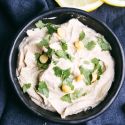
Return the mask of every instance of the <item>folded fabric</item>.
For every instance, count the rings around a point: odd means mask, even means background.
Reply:
[[[13,42],[14,37],[21,27],[24,25],[33,18],[41,13],[42,13],[50,9],[54,9],[57,6],[54,0],[0,0],[0,9],[1,7],[0,14],[0,58],[0,91],[0,125],[42,125],[40,124],[47,125],[58,125],[45,120],[44,120],[40,117],[39,117],[27,109],[17,96],[8,78],[8,70],[7,65],[8,51],[12,42]],[[125,22],[124,24],[125,16],[125,8],[121,8],[111,7],[104,5],[97,10],[89,14],[105,22],[116,34],[120,40],[123,47],[125,48],[124,35],[125,37]],[[108,110],[104,113],[98,117],[83,124],[90,125],[124,125],[125,123],[125,93],[124,95],[125,88],[125,84],[124,84],[117,98]],[[6,101],[5,100],[7,99],[7,103],[5,103]],[[3,51],[4,49],[5,53]]]

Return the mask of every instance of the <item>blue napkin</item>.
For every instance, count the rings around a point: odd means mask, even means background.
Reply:
[[[15,93],[15,92],[11,84],[8,79],[8,72],[7,65],[8,51],[10,47],[12,41],[18,30],[35,16],[42,12],[44,12],[57,6],[57,4],[53,1],[55,0],[0,0],[0,125],[54,125],[58,125],[47,121],[45,121],[40,117],[37,116],[26,108],[22,103]],[[118,37],[121,42],[121,43],[124,49],[125,48],[125,44],[124,40],[125,34],[125,8],[121,8],[111,7],[107,5],[104,5],[97,10],[89,14],[105,22],[115,33]],[[125,125],[125,84],[124,84],[117,98],[107,111],[98,117],[94,119],[82,124],[83,125]]]

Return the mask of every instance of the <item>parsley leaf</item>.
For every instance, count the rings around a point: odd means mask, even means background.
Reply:
[[[90,61],[94,64],[94,70],[97,70],[98,78],[99,80],[100,76],[101,74],[102,76],[104,65],[103,67],[103,63],[100,59],[94,58]]]
[[[84,39],[85,35],[84,31],[80,31],[82,32],[79,34],[79,40],[82,41]]]
[[[67,53],[67,59],[69,59],[71,61],[74,59],[71,55]]]
[[[77,90],[76,90],[72,93],[71,94],[67,94],[61,97],[61,100],[66,102],[71,103],[72,101],[73,100],[74,100],[86,95],[88,93],[84,93],[83,90],[84,89],[79,89]]]
[[[31,87],[31,83],[25,83],[22,87],[24,93],[26,93],[29,88]]]
[[[92,41],[88,42],[85,46],[85,48],[89,49],[87,50],[92,50],[95,46],[96,45],[94,41]]]
[[[52,57],[52,53],[55,51],[49,47],[47,49],[49,50],[46,52],[45,53],[47,56],[51,58]]]
[[[57,66],[53,68],[54,72],[56,76],[61,77],[62,81],[63,80],[67,78],[70,76],[70,69],[66,69],[64,70]]]
[[[62,102],[63,101],[70,103],[72,102],[71,99],[70,94],[67,94],[61,97]]]
[[[85,81],[86,85],[91,85],[92,75],[92,71],[89,70],[84,68],[81,66],[80,65],[79,69],[82,75],[83,74],[85,78]]]
[[[37,44],[42,47],[44,46],[47,47],[49,46],[50,35],[48,35],[40,41],[41,42]]]
[[[97,41],[103,52],[104,51],[108,51],[112,49],[110,45],[102,35],[100,38],[99,36]]]
[[[67,56],[66,53],[62,50],[58,50],[54,53],[60,58],[65,58],[66,60]]]
[[[55,25],[50,23],[46,23],[45,26],[47,27],[48,31],[48,33],[52,35],[54,32],[57,32],[58,26]]]
[[[63,80],[69,77],[70,75],[70,69],[65,69],[67,70],[62,70],[62,78]]]
[[[96,58],[93,58],[91,61],[95,66],[98,65],[98,64],[100,60]]]
[[[38,91],[44,95],[44,96],[48,98],[49,96],[49,90],[45,81],[40,81],[38,87]]]
[[[51,62],[55,65],[59,62],[54,60]]]
[[[62,40],[61,41],[61,46],[63,51],[66,51],[68,47],[67,46],[66,41]]]
[[[48,31],[48,33],[52,35],[54,32],[57,32],[58,26],[55,25],[50,23],[43,23],[42,20],[39,20],[39,21],[35,23],[35,25],[36,27],[42,29],[40,28],[47,27]]]
[[[73,59],[73,57],[69,54],[68,53],[63,51],[64,50],[58,50],[54,53],[60,58],[68,59],[72,61]]]
[[[74,85],[72,83],[73,80],[70,78],[68,78],[64,80],[63,83],[63,84],[67,85],[72,89],[70,90],[74,90]]]
[[[62,69],[61,68],[56,66],[56,67],[53,68],[54,72],[56,76],[61,77],[62,75]]]
[[[86,93],[83,93],[83,89],[77,89],[79,90],[75,90],[71,95],[71,98],[74,100],[81,97],[86,95]]]
[[[41,29],[42,28],[46,25],[40,20],[39,21],[35,23],[35,25],[36,27]]]

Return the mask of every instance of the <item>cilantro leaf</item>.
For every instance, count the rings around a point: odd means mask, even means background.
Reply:
[[[74,100],[86,95],[87,94],[83,92],[83,89],[77,89],[79,90],[75,90],[71,95],[71,98]]]
[[[80,31],[82,32],[79,34],[79,40],[82,41],[84,39],[85,35],[84,31]]]
[[[57,32],[58,26],[55,25],[50,23],[43,23],[42,20],[39,20],[39,21],[35,23],[35,25],[36,27],[42,29],[40,28],[47,27],[48,31],[48,34],[52,35],[54,32]]]
[[[45,26],[47,27],[48,31],[48,33],[52,35],[54,32],[57,32],[58,26],[55,25],[50,23],[46,23]]]
[[[99,65],[98,64],[100,60],[96,58],[94,58],[90,61],[95,65]]]
[[[71,99],[70,94],[67,94],[61,97],[62,102],[63,101],[70,103],[72,102]]]
[[[70,69],[66,69],[64,70],[57,66],[53,68],[55,75],[59,77],[63,80],[69,77],[70,75]]]
[[[57,66],[53,68],[54,72],[56,76],[61,77],[62,75],[62,69],[59,67]]]
[[[66,51],[68,47],[67,46],[66,41],[62,40],[61,41],[61,46],[63,51]]]
[[[100,38],[99,36],[97,41],[103,52],[104,51],[108,51],[112,49],[110,45],[102,35]]]
[[[94,70],[97,70],[98,78],[99,80],[100,76],[101,75],[103,74],[103,68],[104,68],[102,63],[103,63],[100,59],[94,58],[90,61],[94,64]]]
[[[54,53],[60,58],[68,59],[72,61],[73,59],[73,57],[69,54],[68,53],[63,51],[64,50],[58,50]]]
[[[85,78],[85,81],[86,85],[91,85],[92,75],[92,71],[89,70],[84,68],[81,66],[80,65],[79,69],[82,75],[83,74]]]
[[[74,85],[72,84],[73,80],[70,78],[68,78],[64,80],[63,83],[63,84],[67,85],[72,89],[70,90],[74,90]]]
[[[48,35],[40,41],[41,42],[37,44],[42,47],[44,46],[47,47],[49,46],[50,35]]]
[[[67,53],[67,59],[69,59],[71,61],[74,59],[71,55]]]
[[[44,96],[48,98],[49,96],[49,90],[45,81],[40,81],[38,85],[38,91],[44,95]]]
[[[66,59],[67,58],[66,53],[62,50],[58,50],[54,53],[60,58],[65,58]]]
[[[49,47],[47,49],[49,50],[46,52],[45,53],[47,56],[51,58],[52,57],[52,53],[55,51]]]
[[[62,78],[63,80],[69,77],[70,75],[70,69],[65,69],[67,70],[62,70]]]
[[[25,83],[22,87],[24,93],[26,93],[29,88],[31,87],[31,83]]]
[[[87,50],[92,50],[95,46],[96,45],[94,41],[92,41],[88,42],[85,46],[85,48],[89,49]]]
[[[41,29],[42,28],[46,25],[40,20],[39,21],[35,23],[35,25],[36,27]]]

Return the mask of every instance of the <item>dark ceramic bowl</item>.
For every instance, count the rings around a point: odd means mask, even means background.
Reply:
[[[25,26],[17,36],[12,46],[9,58],[9,71],[11,80],[14,87],[18,95],[22,101],[27,107],[28,108],[38,115],[48,120],[58,123],[65,123],[67,124],[72,123],[72,124],[84,122],[93,118],[101,114],[109,107],[116,97],[122,85],[124,77],[124,55],[123,50],[120,43],[118,39],[112,31],[103,23],[90,16],[86,13],[81,10],[68,8],[59,8],[51,11],[45,12],[47,13],[42,14],[31,21]],[[16,76],[17,58],[18,53],[18,49],[19,45],[23,39],[26,35],[26,31],[31,28],[34,27],[34,23],[40,19],[46,22],[50,22],[56,24],[60,24],[66,22],[72,18],[78,18],[82,23],[86,25],[105,36],[105,37],[110,43],[112,47],[112,49],[111,54],[115,61],[115,78],[109,91],[108,94],[104,100],[99,105],[94,108],[89,110],[86,112],[82,112],[75,115],[69,116],[65,118],[67,119],[61,119],[60,115],[56,113],[51,112],[41,108],[31,101],[27,94],[25,94],[23,93],[21,88],[19,85],[18,80]],[[52,18],[51,17],[55,17],[57,18]],[[47,18],[51,18],[50,20]]]

